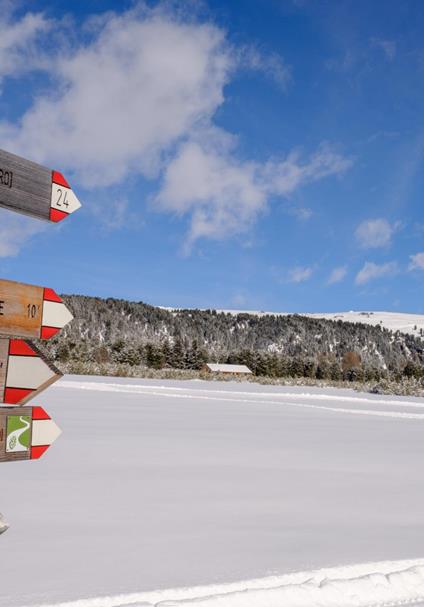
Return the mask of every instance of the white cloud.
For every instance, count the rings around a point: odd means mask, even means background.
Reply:
[[[424,270],[424,252],[421,252],[410,256],[410,263],[408,267],[409,271],[416,270]]]
[[[0,123],[0,135],[3,147],[44,163],[75,171],[79,180],[88,186],[108,186],[122,181],[132,172],[151,176],[157,173],[162,153],[167,151],[182,137],[187,135],[197,123],[208,121],[224,100],[223,89],[234,66],[223,32],[213,25],[181,22],[175,15],[157,10],[138,9],[119,15],[112,14],[102,20],[92,43],[68,53],[62,52],[52,59],[50,69],[56,80],[55,92],[38,97],[18,125]]]
[[[52,22],[46,19],[42,13],[28,13],[19,19],[13,18],[11,5],[7,2],[0,2],[0,85],[4,77],[11,75],[15,76],[25,71],[31,70],[40,66],[41,58],[37,46],[37,41],[41,38],[39,37],[50,29]]]
[[[327,284],[331,285],[339,282],[343,280],[345,277],[347,273],[347,267],[345,266],[340,266],[333,269],[328,279]]]
[[[313,270],[309,267],[305,267],[299,266],[294,268],[289,271],[289,282],[299,283],[307,281],[311,277]]]
[[[396,262],[388,262],[384,264],[379,265],[372,262],[366,262],[362,268],[357,274],[354,282],[358,285],[362,285],[367,283],[372,280],[383,277],[387,276],[391,276],[395,275],[398,271],[398,266]]]
[[[57,49],[48,59],[43,55],[43,65],[52,81],[51,89],[35,97],[34,103],[16,123],[0,122],[0,138],[3,148],[61,170],[90,189],[120,184],[125,190],[126,181],[133,177],[162,178],[159,192],[152,198],[160,211],[189,215],[191,225],[186,249],[199,237],[221,238],[246,230],[267,207],[271,197],[289,195],[304,184],[346,171],[353,163],[325,143],[307,157],[294,150],[283,157],[260,162],[239,159],[236,148],[237,140],[230,134],[213,126],[214,115],[224,102],[224,88],[239,68],[261,70],[285,87],[291,74],[280,57],[235,48],[229,44],[223,30],[212,24],[181,16],[167,4],[149,10],[144,4],[121,14],[107,13],[92,21],[86,31],[89,40],[78,46]],[[45,19],[38,15],[39,23],[34,30],[44,27]]]
[[[391,239],[393,234],[397,228],[398,224],[391,225],[387,220],[379,218],[380,219],[375,219],[363,221],[357,228],[355,232],[355,235],[361,247],[366,248],[378,248],[390,245]]]
[[[298,153],[291,153],[287,158],[260,163],[237,160],[234,150],[235,141],[222,131],[215,129],[206,133],[201,133],[199,138],[183,144],[166,169],[162,187],[155,200],[158,208],[181,214],[191,213],[191,226],[189,238],[186,243],[186,251],[197,238],[204,237],[219,239],[229,235],[245,231],[267,207],[268,199],[273,196],[287,196],[300,186],[329,175],[343,172],[350,166],[350,162],[333,151],[327,146],[322,146],[310,159],[302,160]]]
[[[16,256],[23,245],[33,236],[45,230],[47,224],[38,221],[34,219],[28,218],[21,215],[13,214],[6,210],[0,208],[0,257],[9,257]]]

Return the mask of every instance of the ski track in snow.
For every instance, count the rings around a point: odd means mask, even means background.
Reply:
[[[424,412],[416,413],[397,411],[389,411],[335,407],[301,402],[300,400],[343,402],[362,405],[366,404],[376,406],[424,409],[424,402],[408,401],[337,395],[310,393],[293,393],[285,392],[279,393],[233,391],[229,390],[213,390],[201,388],[197,388],[158,386],[151,386],[143,384],[125,384],[95,381],[88,382],[63,380],[51,387],[55,388],[68,388],[80,390],[114,392],[136,394],[147,394],[151,396],[162,396],[179,399],[194,399],[261,404],[276,404],[286,406],[322,410],[339,413],[403,419],[409,419],[424,420]],[[238,396],[244,398],[233,398]],[[271,400],[277,398],[281,400]]]
[[[130,594],[82,599],[76,601],[37,605],[37,607],[228,607],[396,607],[404,605],[424,605],[424,558],[414,560],[390,561],[324,569],[216,585],[148,591]]]

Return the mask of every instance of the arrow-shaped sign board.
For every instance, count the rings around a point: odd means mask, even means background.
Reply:
[[[0,149],[0,206],[41,219],[55,222],[59,222],[78,209],[82,205],[61,173],[47,168]]]
[[[0,402],[10,405],[23,405],[40,393],[62,376],[61,372],[51,363],[47,359],[33,343],[24,340],[0,338]]]
[[[19,408],[0,407],[0,462],[16,461],[34,459],[38,459],[58,437],[62,432],[42,407],[17,407]]]
[[[51,289],[19,283],[14,281],[0,280],[0,336],[41,338],[47,340],[60,331],[73,317],[59,296]]]

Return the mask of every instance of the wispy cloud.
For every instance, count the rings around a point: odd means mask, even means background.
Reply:
[[[144,220],[140,213],[131,209],[128,199],[121,195],[114,196],[104,192],[101,197],[101,201],[98,200],[90,201],[89,209],[96,218],[99,225],[107,232],[123,229],[140,229],[144,224]]]
[[[22,247],[34,236],[42,232],[46,229],[46,224],[30,218],[15,214],[0,208],[0,257],[12,257],[17,255]]]
[[[247,69],[262,72],[269,78],[274,80],[284,91],[292,79],[292,73],[291,69],[285,62],[281,56],[275,53],[266,53],[253,46],[245,46],[239,52],[239,64]]]
[[[191,225],[190,236],[186,243],[188,249],[197,238],[205,237],[220,239],[229,235],[245,231],[267,207],[269,198],[275,196],[287,196],[305,184],[316,181],[325,177],[342,173],[350,167],[351,161],[339,154],[328,146],[324,145],[308,158],[301,158],[298,152],[294,152],[284,158],[263,163],[239,161],[234,152],[235,141],[224,132],[217,129],[213,129],[197,138],[182,145],[166,169],[162,187],[155,200],[157,208],[181,214],[191,213]]]
[[[421,252],[410,256],[410,262],[408,268],[410,271],[417,270],[424,270],[424,252]]]
[[[330,274],[328,279],[326,284],[331,285],[340,282],[344,279],[347,273],[347,267],[345,266],[341,266],[334,268]]]
[[[378,219],[372,219],[364,221],[358,226],[355,232],[355,237],[362,248],[378,248],[390,245],[392,236],[400,224],[391,224],[385,219],[380,218]]]
[[[418,129],[416,135],[409,138],[407,144],[398,146],[398,161],[390,181],[390,208],[397,209],[404,207],[408,202],[417,184],[417,177],[420,173],[424,158],[424,130]]]
[[[395,58],[396,54],[397,48],[396,42],[392,40],[375,37],[373,37],[370,41],[371,46],[375,48],[380,49],[384,54],[387,60],[391,61]]]
[[[362,268],[357,274],[354,282],[358,285],[363,285],[375,279],[390,276],[394,276],[398,271],[398,264],[395,262],[388,262],[384,264],[379,265],[372,262],[366,262]]]
[[[312,277],[313,269],[310,267],[306,267],[298,266],[291,269],[288,274],[289,282],[298,283],[304,282],[310,279],[311,275]]]
[[[37,44],[41,36],[47,32],[53,26],[53,22],[49,20],[41,13],[27,13],[22,18],[16,19],[13,15],[12,3],[7,2],[0,2],[0,86],[4,77],[12,75],[16,76],[23,72],[33,70],[41,67],[42,63],[42,55]]]
[[[301,221],[307,221],[313,216],[313,212],[310,208],[302,207],[290,207],[284,210],[289,215],[295,217]]]

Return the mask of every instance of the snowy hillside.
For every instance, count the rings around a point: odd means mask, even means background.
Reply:
[[[149,607],[161,605],[180,607],[366,607],[381,605],[417,605],[424,596],[424,548],[422,463],[424,459],[424,399],[357,394],[348,390],[267,387],[248,383],[182,382],[67,376],[45,394],[42,403],[64,431],[62,436],[40,461],[3,465],[1,509],[11,526],[0,538],[3,557],[0,607]]]
[[[350,312],[332,313],[323,313],[309,314],[308,316],[316,318],[321,318],[374,325],[380,325],[392,331],[398,331],[416,336],[424,336],[424,315],[388,312],[362,312],[348,311]]]
[[[379,325],[391,331],[398,331],[419,337],[424,335],[424,314],[415,314],[391,312],[371,311],[347,311],[349,312],[325,313],[301,313],[298,315],[313,318],[319,318],[331,320],[340,320],[345,322],[349,322],[367,324],[375,326]],[[282,316],[286,316],[290,313],[281,312],[247,311],[235,310],[218,310],[216,311],[235,315],[242,314],[254,315],[261,317],[271,315]]]

